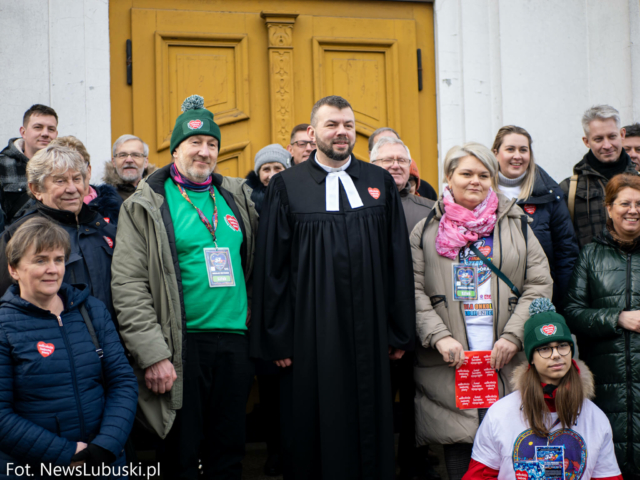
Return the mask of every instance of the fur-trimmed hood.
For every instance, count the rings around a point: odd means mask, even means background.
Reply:
[[[595,387],[594,378],[592,373],[584,362],[578,359],[574,360],[578,366],[583,387],[585,398],[592,400],[595,398]],[[519,365],[514,369],[510,382],[514,390],[522,391],[523,388],[524,376],[530,365],[526,362]]]
[[[107,184],[117,187],[123,183],[121,179],[118,175],[112,161],[105,161],[105,168],[103,177],[103,181]],[[149,163],[143,173],[143,179],[148,177],[152,173],[158,169],[154,164]]]

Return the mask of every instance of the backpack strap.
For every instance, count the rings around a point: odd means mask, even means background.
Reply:
[[[80,308],[80,312],[84,320],[90,335],[93,343],[96,349],[96,353],[97,353],[100,359],[102,359],[104,355],[96,335],[95,330],[91,321],[88,313],[84,304],[81,304]]]
[[[577,190],[578,176],[579,175],[575,174],[571,176],[570,181],[569,191],[568,198],[568,207],[570,215],[572,222],[574,222],[575,202],[576,192]]]
[[[498,276],[511,290],[518,298],[522,296],[516,286],[511,282],[509,278],[484,255],[480,251],[474,244],[470,244],[470,248],[490,270]]]
[[[420,240],[420,248],[423,249],[423,238],[426,231],[428,225],[434,217],[435,215],[435,209],[436,205],[434,205],[429,214],[426,218],[426,220],[423,226],[422,232]]]

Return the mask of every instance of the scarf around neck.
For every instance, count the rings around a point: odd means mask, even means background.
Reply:
[[[170,175],[173,181],[184,188],[187,189],[198,192],[208,191],[210,186],[212,182],[212,175],[209,176],[208,179],[201,183],[193,182],[182,176],[176,166],[174,162],[170,168]]]
[[[586,156],[586,163],[597,172],[610,180],[614,176],[621,173],[624,173],[628,167],[629,161],[628,155],[623,148],[620,157],[614,162],[600,162],[590,149]]]
[[[449,187],[446,186],[443,193],[444,213],[441,217],[435,242],[437,254],[455,260],[463,247],[470,243],[476,242],[480,238],[489,236],[493,232],[497,219],[498,195],[491,189],[484,200],[472,210],[466,208],[455,203]]]

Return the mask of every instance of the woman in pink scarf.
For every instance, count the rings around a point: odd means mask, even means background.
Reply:
[[[450,149],[445,159],[444,168],[447,184],[432,216],[417,224],[411,235],[414,268],[418,341],[415,377],[417,386],[416,405],[416,436],[418,444],[443,444],[448,475],[451,480],[460,480],[468,468],[474,436],[485,409],[459,409],[456,405],[455,370],[464,364],[465,351],[489,351],[491,368],[498,370],[499,396],[512,392],[509,383],[510,371],[525,358],[521,352],[524,324],[529,317],[528,308],[533,299],[552,295],[552,282],[545,253],[524,218],[527,240],[523,234],[523,212],[515,203],[497,192],[498,162],[489,149],[476,142]],[[499,268],[518,289],[519,297],[483,263],[471,249],[472,245]]]

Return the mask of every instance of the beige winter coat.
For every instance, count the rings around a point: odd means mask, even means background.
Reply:
[[[419,245],[426,219],[417,224],[410,237],[413,255],[417,322],[417,365],[414,371],[416,383],[416,438],[419,445],[434,443],[442,444],[473,443],[479,423],[477,410],[458,410],[455,400],[455,370],[446,364],[434,344],[444,337],[451,336],[462,344],[465,350],[469,350],[462,302],[452,300],[452,260],[439,255],[434,246],[443,207],[441,201],[436,204],[436,213],[424,233],[423,248]],[[514,284],[522,295],[515,305],[510,305],[510,299],[516,298],[507,285],[494,274],[491,275],[491,289],[494,308],[494,332],[497,331],[497,338],[504,338],[516,344],[520,351],[500,373],[499,386],[501,396],[512,391],[509,381],[514,367],[526,360],[522,350],[524,323],[529,318],[528,309],[532,299],[552,296],[552,283],[547,258],[532,230],[528,227],[528,249],[525,245],[521,222],[522,210],[512,201],[499,194],[498,218],[493,234],[493,262]]]

